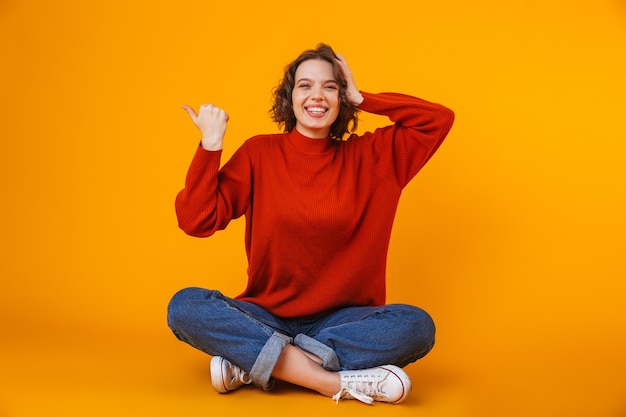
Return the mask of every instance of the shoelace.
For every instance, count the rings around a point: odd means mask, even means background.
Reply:
[[[241,369],[238,369],[236,373],[232,376],[231,382],[231,386],[234,381],[239,381],[245,384],[250,384],[251,380],[249,373],[246,372]]]
[[[346,386],[342,386],[339,392],[332,397],[338,405],[339,399],[344,398],[344,395],[347,394],[360,401],[367,404],[371,404],[374,402],[374,398],[380,394],[378,387],[378,383],[380,382],[379,376],[366,374],[357,376],[349,377],[346,381]]]
[[[337,405],[342,397],[343,399],[345,394],[347,394],[356,399],[364,403],[368,404],[372,404],[375,400],[367,395],[366,395],[353,389],[346,388],[342,387],[339,392],[331,398],[336,401]]]

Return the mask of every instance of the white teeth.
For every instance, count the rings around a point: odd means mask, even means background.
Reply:
[[[321,114],[326,112],[326,109],[321,107],[310,107],[306,110],[312,113],[314,113]]]

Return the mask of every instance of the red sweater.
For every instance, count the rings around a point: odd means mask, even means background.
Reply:
[[[220,170],[221,151],[207,151],[199,146],[189,169],[184,188],[176,197],[176,210],[180,228],[190,235],[204,237],[225,228],[232,219],[246,215],[245,245],[249,264],[247,288],[237,298],[255,303],[281,317],[300,318],[319,316],[345,306],[381,305],[385,303],[385,283],[386,261],[393,221],[402,188],[415,176],[437,149],[452,126],[454,113],[443,106],[397,93],[363,94],[362,111],[388,116],[395,124],[359,136],[351,135],[347,140],[313,139],[303,136],[295,129],[288,133],[256,136],[246,141]]]

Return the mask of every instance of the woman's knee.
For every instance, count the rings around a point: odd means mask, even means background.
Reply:
[[[430,315],[425,311],[417,307],[413,307],[415,316],[415,324],[418,330],[423,334],[429,338],[434,340],[435,333],[436,329],[435,326],[434,321]]]
[[[436,330],[434,322],[430,314],[418,307],[407,305],[396,305],[396,317],[401,318],[407,327],[406,336],[411,335],[407,338],[415,344],[415,349],[418,353],[419,358],[425,355],[433,348],[435,341],[435,334]]]
[[[182,324],[189,322],[198,311],[198,305],[204,301],[212,297],[213,291],[195,287],[189,287],[181,290],[174,294],[168,305],[167,314],[168,326],[173,329],[180,326]]]

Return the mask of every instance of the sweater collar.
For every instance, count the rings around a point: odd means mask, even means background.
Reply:
[[[298,132],[295,127],[292,131],[285,134],[286,140],[292,148],[300,152],[308,154],[317,155],[323,154],[330,150],[333,146],[333,141],[330,137],[322,139],[316,139],[310,138]]]

